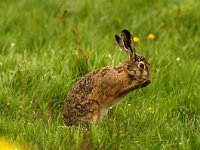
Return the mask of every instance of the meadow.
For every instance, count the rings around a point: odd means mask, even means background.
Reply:
[[[125,150],[144,149],[176,149],[191,150],[200,149],[200,29],[200,0],[177,0],[173,1],[151,0],[147,1],[127,0],[78,0],[52,0],[48,1],[42,0],[3,0],[0,4],[0,126],[0,139],[12,141],[19,144],[18,149],[61,149],[121,149]],[[139,39],[136,45],[137,53],[145,56],[151,64],[152,83],[148,86],[130,93],[123,102],[114,107],[110,114],[109,118],[105,118],[100,125],[92,124],[87,132],[79,127],[65,127],[63,122],[62,111],[68,92],[72,86],[80,77],[93,70],[106,66],[113,66],[122,63],[128,55],[120,50],[114,38],[114,34],[120,34],[123,29],[131,30],[133,36]],[[151,32],[156,37],[149,40],[148,36]]]

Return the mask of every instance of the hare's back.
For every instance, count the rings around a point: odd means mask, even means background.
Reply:
[[[98,71],[97,69],[97,71],[89,73],[84,76],[80,79],[73,85],[71,90],[68,94],[67,100],[68,102],[76,100],[77,101],[81,101],[85,99],[87,99],[88,96],[92,91],[94,87],[95,83],[95,78],[96,74]]]
[[[116,91],[114,90],[120,90],[117,88],[122,88],[123,85],[121,84],[124,84],[124,80],[126,80],[124,71],[123,67],[107,67],[100,69],[87,74],[75,83],[71,90],[68,94],[68,102],[71,101],[82,101],[86,99],[93,99],[101,97],[106,94],[111,93]]]

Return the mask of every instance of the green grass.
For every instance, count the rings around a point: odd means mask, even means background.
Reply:
[[[136,149],[200,149],[200,51],[199,47],[200,39],[200,4],[199,0],[154,1],[118,0],[91,0],[79,1],[53,0],[49,1],[29,0],[4,0],[0,5],[0,122],[0,137],[4,137],[28,146],[32,149]],[[114,34],[119,34],[124,28],[130,30],[134,36],[139,37],[140,41],[136,46],[138,52],[150,60],[153,83],[146,88],[140,89],[129,94],[124,101],[114,108],[109,119],[104,119],[102,125],[92,125],[88,133],[80,128],[65,128],[61,113],[68,92],[75,81],[88,72],[104,66],[120,64],[127,56],[124,52],[120,52],[114,38]],[[153,40],[147,39],[148,33],[154,33],[157,37]]]

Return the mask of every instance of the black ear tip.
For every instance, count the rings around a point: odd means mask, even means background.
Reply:
[[[126,29],[125,29],[121,32],[124,33],[126,35],[131,36],[131,33]]]
[[[130,32],[126,29],[125,29],[123,30],[121,31],[123,32]]]
[[[115,39],[118,41],[120,41],[120,37],[117,35],[115,35]]]

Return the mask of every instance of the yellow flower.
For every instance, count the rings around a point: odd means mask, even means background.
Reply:
[[[154,108],[150,107],[148,109],[149,113],[154,114],[155,112]]]
[[[138,43],[139,42],[139,38],[137,37],[133,37],[133,42]]]
[[[131,105],[132,104],[128,103],[128,106],[131,107]]]
[[[23,146],[18,145],[20,144],[15,143],[10,140],[6,140],[5,138],[0,137],[0,149],[3,150],[23,150],[28,149],[30,148]]]
[[[13,41],[10,46],[11,48],[15,47],[15,43]]]
[[[148,34],[148,39],[152,40],[155,39],[155,35],[153,33],[149,33],[151,34]]]
[[[180,61],[180,58],[178,57],[175,59],[178,61]]]

